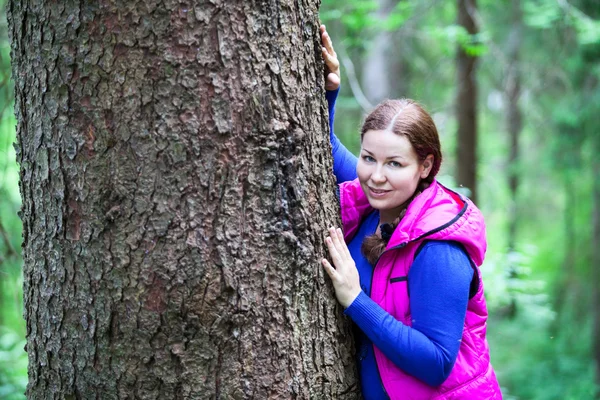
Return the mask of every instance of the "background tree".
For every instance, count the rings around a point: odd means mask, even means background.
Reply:
[[[457,51],[457,88],[458,92],[456,100],[457,125],[457,136],[456,157],[457,162],[456,179],[458,184],[467,188],[469,192],[469,196],[477,205],[477,137],[478,133],[477,120],[478,109],[477,82],[476,71],[477,59],[476,54],[468,53],[468,48],[460,46]],[[458,0],[458,24],[472,37],[479,32],[476,21],[477,5],[476,0]]]
[[[523,118],[520,105],[521,87],[521,73],[520,54],[523,37],[522,4],[520,0],[511,0],[511,18],[512,24],[507,42],[507,69],[504,80],[504,90],[506,105],[506,124],[509,136],[508,169],[507,173],[510,196],[510,203],[507,209],[508,217],[507,247],[509,254],[514,253],[516,246],[518,222],[518,188],[520,179],[519,160],[519,140],[523,126]],[[517,279],[517,267],[511,256],[509,262],[509,279]],[[513,295],[508,310],[509,317],[514,317],[516,312],[516,300]]]
[[[317,2],[309,0],[295,3],[265,2],[92,2],[71,0],[67,2],[13,1],[8,7],[16,98],[17,132],[17,159],[21,167],[25,312],[29,366],[28,398],[157,398],[355,398],[357,391],[350,335],[317,261],[323,249],[322,231],[337,215],[327,134],[327,122],[322,86]]]
[[[403,30],[410,26],[400,25],[395,18],[407,7],[411,7],[408,2],[401,0],[378,0],[378,6],[375,18],[387,21],[386,26],[378,32],[372,41],[372,45],[367,50],[362,68],[362,85],[365,95],[371,104],[377,104],[386,98],[404,97],[408,91],[407,85],[410,81],[408,76],[410,67],[408,61],[410,53],[410,44]]]

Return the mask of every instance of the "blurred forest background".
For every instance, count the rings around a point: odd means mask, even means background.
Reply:
[[[483,270],[490,315],[488,330],[493,362],[506,399],[593,399],[598,393],[600,354],[600,0],[481,0],[466,8],[463,1],[420,0],[322,0],[321,13],[342,62],[342,89],[336,112],[336,133],[354,153],[359,149],[358,129],[365,111],[385,97],[409,97],[419,100],[434,116],[441,135],[445,158],[439,180],[455,188],[459,169],[475,167],[476,187],[461,189],[473,196],[486,217],[489,247]],[[21,237],[19,179],[13,144],[15,138],[10,57],[4,1],[0,0],[2,8],[0,23],[0,399],[22,399],[27,380],[27,360],[24,350],[25,325],[22,316]],[[460,114],[464,111],[461,90],[468,84],[473,85],[476,105],[476,163],[464,166],[465,158],[457,155],[464,143]]]

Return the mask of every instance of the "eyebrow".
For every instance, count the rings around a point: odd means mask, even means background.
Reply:
[[[392,155],[394,156],[387,157],[386,160],[395,159],[393,158],[398,158],[402,160],[406,159],[403,156],[399,155]],[[373,153],[367,149],[363,147],[362,146],[362,150],[363,150],[371,155],[375,154]]]

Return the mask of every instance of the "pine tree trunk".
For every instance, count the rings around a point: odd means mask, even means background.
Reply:
[[[21,169],[25,307],[29,364],[28,399],[216,399],[357,398],[357,389],[350,332],[317,259],[323,255],[322,229],[335,222],[338,212],[330,161],[318,38],[318,1],[197,1],[185,4],[174,1],[14,1],[8,7],[16,95],[17,151]]]
[[[457,172],[456,176],[457,184],[468,189],[470,198],[477,204],[477,189],[476,185],[477,169],[477,94],[476,65],[477,57],[468,54],[460,45],[457,51],[457,75],[458,93],[456,102],[457,118],[457,144],[456,148],[457,164]],[[458,0],[458,24],[466,29],[471,36],[479,31],[475,20],[476,0]]]

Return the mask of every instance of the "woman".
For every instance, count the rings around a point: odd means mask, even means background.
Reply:
[[[437,130],[431,117],[414,100],[385,100],[367,116],[361,130],[361,148],[358,160],[341,145],[331,130],[331,138],[334,155],[334,172],[339,182],[343,230],[330,228],[326,242],[333,266],[325,258],[321,262],[333,283],[337,299],[355,324],[358,370],[365,399],[501,399],[501,393],[489,357],[489,351],[485,335],[487,312],[479,268],[483,261],[486,247],[484,218],[471,201],[439,184],[435,179],[441,164],[442,156]],[[335,100],[340,82],[339,65],[328,34],[322,25],[323,56],[328,70],[326,86],[332,127]]]

